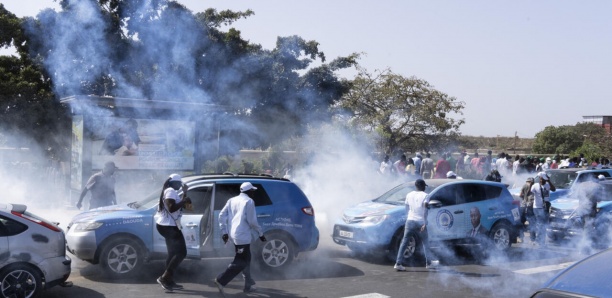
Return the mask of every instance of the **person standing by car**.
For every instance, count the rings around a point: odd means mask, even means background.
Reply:
[[[581,221],[583,225],[584,233],[589,240],[593,241],[595,236],[594,229],[595,229],[594,222],[597,212],[597,203],[602,200],[603,194],[603,188],[600,184],[600,181],[605,181],[604,175],[600,175],[596,178],[590,176],[588,180],[576,185],[576,188],[573,193],[579,198],[578,205],[575,211],[576,215],[580,216]]]
[[[188,186],[182,183],[182,177],[177,174],[171,174],[164,184],[160,195],[158,208],[155,216],[157,232],[165,238],[168,255],[166,261],[166,267],[163,275],[157,278],[157,282],[167,291],[172,291],[176,289],[182,289],[183,287],[175,283],[174,278],[174,272],[186,256],[187,252],[185,240],[182,231],[180,220],[182,216],[182,210],[185,205],[191,203],[191,199],[187,196]],[[179,197],[178,190],[182,188],[183,194]]]
[[[531,188],[531,192],[533,193],[534,197],[533,209],[535,216],[537,224],[536,237],[538,243],[542,248],[546,245],[545,240],[546,242],[546,226],[548,219],[548,214],[550,206],[548,199],[550,192],[556,190],[555,186],[549,181],[548,175],[544,172],[538,172],[539,182],[535,183]]]
[[[427,193],[425,193],[425,189],[427,186],[423,179],[417,179],[415,182],[415,186],[416,190],[410,192],[406,195],[405,206],[406,204],[407,217],[404,229],[404,234],[399,248],[398,253],[394,267],[397,271],[404,271],[406,270],[402,263],[404,252],[407,247],[410,235],[413,234],[419,235],[423,246],[423,250],[426,261],[426,268],[435,268],[439,264],[439,260],[430,260],[430,254],[427,231],[427,225],[426,221],[427,215],[426,201]]]
[[[91,191],[91,198],[89,202],[89,210],[93,209],[116,204],[115,185],[115,181],[114,174],[117,168],[114,162],[110,161],[105,163],[104,167],[101,172],[96,173],[90,177],[85,187],[83,188],[76,206],[79,210],[82,206],[82,202],[88,191]]]
[[[534,183],[534,177],[529,177],[526,181],[521,190],[519,195],[521,199],[519,210],[520,210],[521,222],[522,226],[519,232],[519,238],[523,243],[525,228],[525,224],[528,220],[529,224],[529,233],[531,242],[534,243],[536,239],[536,222],[533,211],[533,205],[534,197],[531,188]]]
[[[259,239],[263,242],[267,241],[258,222],[255,208],[255,204],[252,197],[257,189],[249,182],[243,182],[240,187],[240,194],[228,200],[219,215],[219,223],[222,234],[222,240],[226,243],[231,239],[235,247],[235,257],[226,270],[217,276],[213,281],[218,288],[220,293],[224,295],[224,287],[236,276],[242,272],[245,280],[245,286],[243,290],[246,293],[256,291],[255,282],[251,276],[250,267],[251,257],[250,246],[252,239],[251,231],[253,230],[258,233]]]

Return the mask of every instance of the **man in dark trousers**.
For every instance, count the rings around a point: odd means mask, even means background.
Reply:
[[[91,198],[89,206],[89,209],[92,209],[105,206],[113,205],[117,204],[115,192],[115,179],[113,175],[117,168],[113,162],[107,162],[101,172],[96,173],[90,177],[86,185],[81,192],[79,200],[76,206],[79,210],[82,206],[82,202],[88,191],[91,191]]]
[[[251,258],[250,245],[252,239],[251,230],[255,230],[261,241],[266,241],[261,228],[258,224],[254,201],[251,198],[257,188],[253,186],[250,182],[244,182],[240,187],[240,194],[229,199],[219,215],[219,223],[222,234],[222,238],[225,243],[231,239],[235,247],[235,258],[225,271],[215,278],[214,283],[218,288],[220,293],[224,295],[224,287],[236,276],[242,272],[245,279],[245,286],[243,291],[246,293],[255,291],[255,281],[251,278],[250,265]]]

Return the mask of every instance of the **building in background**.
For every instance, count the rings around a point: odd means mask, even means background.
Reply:
[[[583,116],[584,122],[589,123],[593,123],[602,126],[606,131],[609,135],[611,132],[612,116]]]

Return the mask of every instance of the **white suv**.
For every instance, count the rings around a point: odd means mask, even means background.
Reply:
[[[27,206],[18,204],[6,204],[0,203],[0,297],[35,297],[43,290],[62,283],[69,278],[71,267],[71,260],[66,254],[66,246],[65,235],[62,229],[55,224],[26,211]]]

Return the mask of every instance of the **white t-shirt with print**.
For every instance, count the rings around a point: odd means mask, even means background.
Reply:
[[[170,187],[169,187],[164,190],[164,196],[163,194],[164,201],[164,205],[161,211],[158,211],[155,216],[157,224],[165,226],[176,226],[175,219],[179,219],[182,215],[182,208],[174,212],[170,213],[168,207],[165,203],[165,199],[171,199],[175,200],[175,203],[180,203],[182,200],[178,194],[178,191]]]

